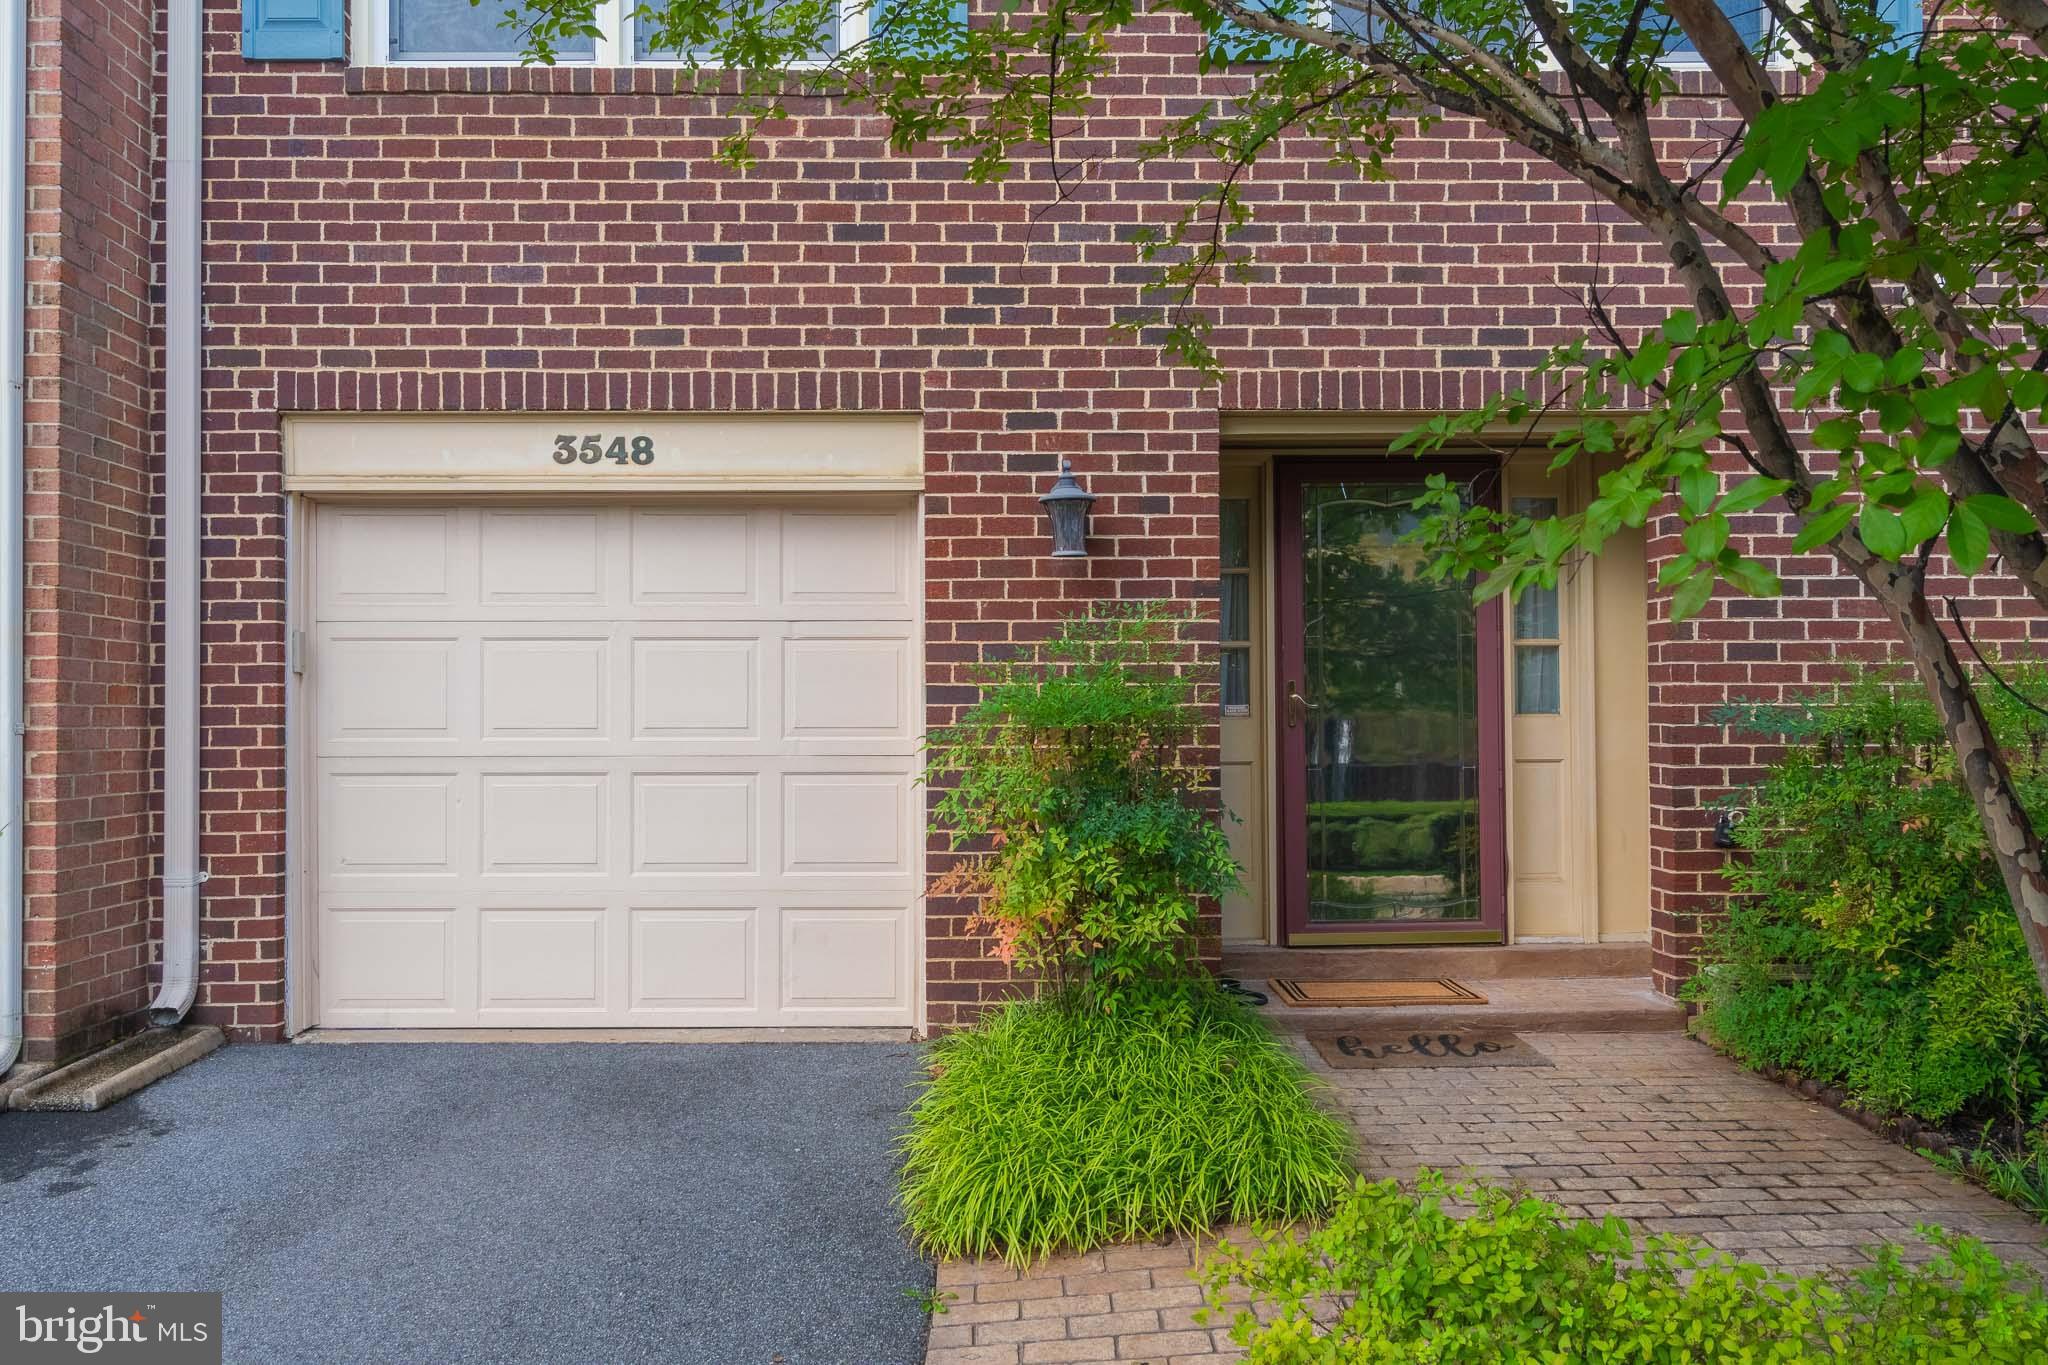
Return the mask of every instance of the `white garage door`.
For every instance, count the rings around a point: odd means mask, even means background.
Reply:
[[[910,506],[845,500],[815,507],[323,507],[315,522],[315,623],[308,665],[317,737],[317,975],[320,1022],[331,1027],[911,1024],[915,993],[913,909],[918,892],[915,521]]]

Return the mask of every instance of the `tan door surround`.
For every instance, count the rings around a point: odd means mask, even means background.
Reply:
[[[1638,531],[1614,537],[1599,557],[1583,562],[1559,583],[1558,636],[1560,703],[1557,714],[1515,715],[1514,630],[1504,630],[1507,730],[1509,862],[1508,929],[1510,941],[1634,941],[1647,939],[1649,923],[1647,581],[1643,535]],[[1222,718],[1222,778],[1234,845],[1247,869],[1247,893],[1225,900],[1223,929],[1226,942],[1277,942],[1270,813],[1278,809],[1272,706],[1272,555],[1270,477],[1274,456],[1359,459],[1416,422],[1413,414],[1366,415],[1234,414],[1224,420],[1222,496],[1253,499],[1258,510],[1251,591],[1256,661],[1251,716]],[[1556,498],[1563,513],[1584,505],[1593,472],[1582,468],[1548,476],[1548,451],[1533,449],[1506,467],[1503,496]],[[1347,421],[1350,444],[1338,444]]]

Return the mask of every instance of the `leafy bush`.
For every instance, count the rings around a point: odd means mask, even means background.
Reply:
[[[1927,1265],[1909,1269],[1896,1247],[1880,1248],[1875,1266],[1848,1281],[1792,1278],[1672,1236],[1639,1239],[1621,1219],[1579,1220],[1544,1200],[1481,1185],[1456,1185],[1425,1171],[1415,1196],[1391,1182],[1359,1183],[1324,1226],[1303,1234],[1282,1234],[1251,1250],[1224,1245],[1201,1271],[1211,1315],[1224,1315],[1248,1365],[1298,1365],[1362,1361],[1383,1365],[1488,1365],[1511,1361],[1581,1363],[1855,1362],[1859,1365],[1901,1365],[1968,1360],[1993,1365],[2048,1359],[2048,1304],[2037,1285],[1974,1241],[1923,1229],[1938,1251]]]
[[[1319,1215],[1347,1187],[1353,1138],[1344,1122],[1319,1108],[1310,1073],[1257,1018],[1210,987],[1193,985],[1187,1018],[1168,1020],[1150,1011],[1103,1015],[1065,1009],[1052,1000],[1014,1003],[971,1030],[943,1036],[931,1048],[929,1079],[911,1111],[901,1195],[909,1228],[923,1250],[942,1256],[1001,1255],[1025,1265],[1058,1249],[1205,1229],[1220,1220],[1292,1220]]]
[[[978,921],[995,934],[1002,957],[1048,978],[1056,992],[1096,1011],[1181,1002],[1176,983],[1190,973],[1200,905],[1236,886],[1239,875],[1209,792],[1210,773],[1182,758],[1200,717],[1194,701],[1200,675],[1187,665],[1178,630],[1186,618],[1146,604],[1068,620],[1040,660],[1019,660],[983,674],[981,698],[930,743],[927,778],[943,791],[935,812],[965,856],[934,890],[982,897]]]
[[[1918,688],[1869,674],[1828,695],[1790,709],[1747,709],[1734,719],[1792,741],[1763,783],[1743,797],[1748,809],[1737,839],[1751,854],[1728,869],[1735,896],[1725,922],[1710,931],[1691,995],[1704,1005],[1704,1024],[1718,1043],[1745,1061],[1782,1067],[1846,1089],[1869,1107],[1940,1121],[1996,1122],[2011,1136],[2048,1115],[2048,1010],[2004,888],[1931,706]],[[1985,687],[1995,726],[2029,810],[2048,817],[2048,776],[2041,759],[2048,724],[2002,692]],[[2037,687],[2039,671],[2022,669],[2021,680]]]

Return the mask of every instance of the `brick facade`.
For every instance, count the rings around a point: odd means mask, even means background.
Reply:
[[[31,57],[26,435],[26,741],[27,1060],[45,1061],[94,1046],[126,1031],[149,997],[156,842],[152,809],[157,757],[152,691],[152,603],[158,579],[153,531],[153,244],[160,209],[155,134],[157,38],[152,0],[29,0]]]
[[[1584,330],[1577,295],[1598,268],[1623,325],[1647,324],[1677,300],[1644,243],[1560,176],[1456,118],[1406,142],[1389,184],[1330,169],[1313,144],[1287,143],[1256,172],[1261,278],[1215,290],[1216,344],[1232,376],[1207,386],[1109,325],[1139,301],[1143,276],[1125,236],[1200,186],[1192,169],[1104,156],[1059,200],[1044,165],[1025,166],[1008,186],[970,187],[948,156],[892,157],[877,121],[810,101],[762,141],[760,167],[741,175],[710,159],[728,124],[715,100],[671,94],[672,74],[648,70],[358,68],[242,61],[239,0],[209,0],[206,92],[204,845],[206,970],[198,1015],[254,1040],[282,1033],[285,579],[280,417],[288,412],[921,410],[926,421],[927,722],[951,718],[976,660],[1043,636],[1056,616],[1096,597],[1163,597],[1212,614],[1221,415],[1235,411],[1435,411],[1468,405],[1514,381],[1553,343]],[[39,446],[35,798],[41,1038],[74,1042],[140,1004],[150,899],[147,542],[146,254],[151,217],[145,0],[36,0],[44,45],[89,10],[104,30],[65,29],[105,58],[46,81],[65,118],[37,117],[48,182],[93,211],[41,206],[46,226],[99,264],[71,275],[38,254]],[[1716,601],[1699,621],[1675,627],[1652,605],[1652,926],[1660,986],[1677,982],[1719,867],[1701,798],[1753,774],[1758,758],[1707,719],[1730,695],[1764,696],[1827,677],[1839,654],[1881,651],[1886,628],[1821,558],[1789,562],[1783,601]],[[1199,75],[1194,36],[1162,19],[1139,24],[1105,107],[1125,151],[1231,77]],[[928,905],[930,1019],[950,1025],[1008,987],[955,902]],[[1047,560],[1035,500],[1063,456],[1098,495],[1091,558]],[[1692,76],[1696,97],[1671,104],[1672,146],[1706,144],[1725,111]],[[51,730],[60,714],[101,740],[66,748]],[[1775,519],[1759,514],[1747,528],[1767,550],[1782,540]],[[2000,603],[1992,637],[2022,632],[2017,607]],[[1677,546],[1670,526],[1652,540],[1652,569]]]

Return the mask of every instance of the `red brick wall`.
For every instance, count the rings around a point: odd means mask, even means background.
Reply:
[[[153,133],[155,41],[151,0],[29,0],[31,56],[27,490],[27,769],[28,1059],[45,1061],[85,1049],[124,1030],[148,998],[154,901],[152,792],[156,763],[152,708],[152,348],[151,257],[156,195]]]
[[[206,979],[199,1015],[260,1038],[282,1027],[284,587],[280,415],[294,411],[918,409],[927,415],[929,722],[951,718],[973,662],[1044,636],[1055,616],[1095,596],[1161,596],[1211,612],[1220,414],[1238,409],[1426,412],[1467,405],[1513,381],[1552,343],[1584,329],[1576,294],[1599,269],[1624,324],[1649,324],[1674,298],[1648,248],[1558,175],[1456,119],[1406,143],[1390,184],[1330,169],[1314,145],[1284,144],[1256,174],[1262,277],[1216,290],[1217,342],[1233,377],[1219,388],[1200,384],[1109,324],[1139,301],[1142,277],[1125,236],[1201,184],[1190,168],[1104,157],[1058,202],[1042,165],[997,188],[964,185],[957,161],[889,156],[876,122],[812,103],[763,142],[761,167],[742,176],[709,160],[727,125],[715,100],[669,95],[673,77],[653,71],[359,69],[241,61],[239,0],[210,0],[208,56],[205,696]],[[1654,892],[1660,968],[1668,985],[1712,888],[1701,799],[1750,773],[1757,757],[1703,720],[1727,695],[1820,679],[1838,638],[1874,645],[1879,629],[1822,563],[1801,561],[1782,603],[1715,605],[1697,625],[1652,624]],[[1201,87],[1193,37],[1145,23],[1107,107],[1127,151]],[[929,906],[933,1022],[955,1022],[1005,987],[955,902]],[[1094,556],[1058,565],[1046,558],[1034,500],[1063,456],[1098,494]],[[1704,96],[1671,106],[1670,145],[1691,150],[1709,140],[1723,107]],[[138,905],[141,846],[83,854]]]

